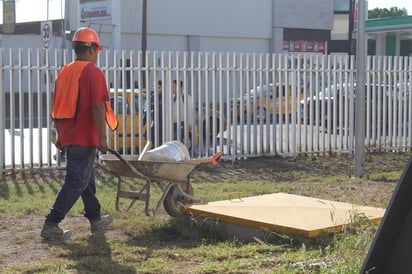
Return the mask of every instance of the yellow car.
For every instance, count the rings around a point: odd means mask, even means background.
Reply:
[[[125,150],[130,153],[132,147],[136,148],[143,147],[147,143],[146,134],[147,128],[145,124],[140,124],[143,120],[143,116],[139,116],[144,114],[146,106],[147,94],[143,93],[136,89],[130,90],[131,89],[114,91],[112,88],[109,93],[111,106],[117,117],[119,123],[117,130],[111,131],[109,139],[109,146],[117,150]],[[135,115],[132,116],[132,110]]]
[[[111,106],[116,115],[119,122],[117,130],[111,132],[110,135],[109,146],[117,150],[125,150],[130,153],[133,146],[136,150],[137,153],[139,148],[143,148],[147,142],[147,128],[145,116],[146,112],[148,94],[145,92],[141,92],[137,89],[132,90],[128,89],[124,91],[122,89],[115,92],[112,88],[109,93]],[[196,125],[195,130],[195,144],[198,145],[199,139],[198,127]],[[132,106],[134,114],[132,117]]]
[[[267,116],[272,122],[274,118],[278,121],[286,121],[287,118],[290,121],[293,112],[298,113],[300,100],[304,98],[303,93],[303,86],[300,86],[292,90],[292,84],[280,83],[259,86],[244,93],[242,97],[238,97],[237,102],[237,114],[238,120],[243,118],[245,122],[249,117],[253,122],[254,116],[259,123],[262,119],[265,123]],[[296,102],[295,109],[293,109],[293,102]]]

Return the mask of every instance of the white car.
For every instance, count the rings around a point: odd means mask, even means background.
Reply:
[[[341,84],[336,85],[332,85],[321,91],[315,93],[314,95],[300,101],[300,116],[303,122],[316,124],[326,126],[328,120],[333,121],[334,117],[339,121],[341,116],[348,114],[350,103],[354,104],[356,100],[355,92],[356,84],[351,87],[351,85]]]

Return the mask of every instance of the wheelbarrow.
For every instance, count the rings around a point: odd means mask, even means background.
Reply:
[[[180,161],[150,161],[138,159],[139,157],[131,155],[121,155],[115,150],[109,149],[110,154],[105,154],[100,157],[101,162],[100,166],[102,169],[118,178],[116,200],[115,207],[117,211],[128,211],[136,201],[145,201],[144,211],[147,216],[155,216],[161,208],[162,204],[167,214],[173,217],[181,216],[180,206],[187,206],[200,201],[199,199],[194,196],[194,191],[190,181],[190,174],[198,164],[209,163],[215,164],[222,154],[220,152],[209,158],[205,158]],[[142,180],[144,181],[143,186],[137,191],[124,190],[122,187],[124,177]],[[152,184],[157,185],[162,192],[162,194],[155,208],[151,214],[150,209],[150,193]],[[130,203],[126,208],[120,209],[121,198],[130,199]]]

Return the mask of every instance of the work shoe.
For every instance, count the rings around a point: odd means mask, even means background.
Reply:
[[[69,230],[63,230],[60,228],[59,228],[57,224],[53,224],[45,223],[41,231],[41,237],[42,237],[47,240],[67,240],[71,238],[72,232]]]
[[[110,224],[112,223],[113,219],[111,215],[103,215],[105,216],[101,216],[100,220],[96,221],[90,221],[91,227],[91,232],[93,233],[97,233],[105,231]]]

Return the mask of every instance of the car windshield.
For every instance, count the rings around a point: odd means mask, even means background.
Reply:
[[[123,112],[123,97],[118,95],[117,100],[115,100],[115,97],[110,97],[110,102],[111,108],[115,111],[117,108],[117,113],[120,114],[124,113]],[[125,107],[127,112],[129,108],[126,100],[126,105]],[[117,106],[115,106],[115,104],[117,101]]]
[[[256,88],[256,92],[255,93],[255,89],[251,89],[250,91],[247,91],[243,94],[246,96],[248,96],[248,94],[251,96],[256,96],[254,95],[258,96],[262,94],[263,93],[265,93],[265,95],[268,91],[268,87],[267,85],[263,85],[263,90],[261,86],[259,86]]]
[[[115,97],[110,97],[110,103],[113,110],[115,109],[115,101],[118,103],[117,104],[117,112],[118,114],[122,114],[123,112],[123,96],[119,95],[116,100],[115,99]],[[135,113],[138,113],[140,104],[139,100],[139,96],[135,96],[134,105],[135,110],[134,108]],[[143,112],[146,111],[147,104],[146,99],[145,97],[142,97],[141,103],[143,107]],[[130,114],[130,109],[129,105],[127,101],[125,101],[125,108],[126,112],[124,113]]]
[[[135,98],[134,104],[135,106],[135,111],[138,112],[139,110],[140,104],[140,102],[143,107],[142,109],[144,113],[146,111],[147,107],[146,97],[142,96],[143,97],[137,96],[133,97]],[[138,99],[141,98],[141,100]]]
[[[332,95],[333,96],[335,92],[334,93],[334,89],[335,91],[334,86],[329,87],[325,88],[326,89],[322,92],[319,93],[323,95],[326,97],[328,97]]]
[[[335,95],[335,86],[333,85],[329,87],[327,87],[322,91],[319,92],[319,96],[332,97]],[[342,87],[343,91],[345,88],[344,84]],[[338,87],[338,91],[340,89],[339,85]]]

